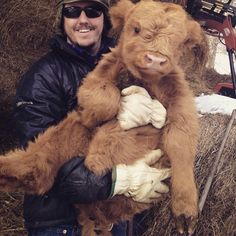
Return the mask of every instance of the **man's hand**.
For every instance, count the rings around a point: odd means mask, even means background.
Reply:
[[[155,99],[153,100],[145,89],[141,87],[137,86],[131,86],[121,91],[123,97],[121,98],[120,109],[117,118],[121,127],[125,130],[149,124],[150,123],[157,128],[162,128],[165,123],[166,119],[166,110],[163,106],[159,101]]]
[[[167,185],[161,182],[171,176],[170,169],[158,169],[149,167],[158,161],[162,155],[162,151],[159,149],[152,151],[143,158],[137,161],[132,165],[128,165],[120,164],[113,168],[113,186],[111,196],[123,194],[127,197],[131,197],[135,201],[146,203],[150,203],[154,201],[158,198],[164,193],[168,193],[169,189]]]

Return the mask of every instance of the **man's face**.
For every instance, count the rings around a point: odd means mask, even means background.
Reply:
[[[98,51],[100,47],[101,43],[101,38],[104,25],[104,17],[103,12],[100,16],[93,18],[86,16],[85,12],[83,11],[82,11],[79,17],[73,18],[69,18],[65,16],[64,17],[64,29],[66,34],[68,38],[68,42],[75,45],[79,45],[81,47],[87,48],[92,55],[96,54]],[[96,7],[96,5],[92,2],[75,2],[73,3],[69,3],[64,6],[65,8],[74,7],[86,8],[87,7]]]

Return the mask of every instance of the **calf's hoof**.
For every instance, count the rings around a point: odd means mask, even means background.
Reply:
[[[183,215],[183,214],[175,218],[176,226],[177,230],[180,234],[184,234],[182,233],[187,232],[189,236],[191,236],[193,233],[195,229],[197,221],[197,217],[192,217],[194,216],[188,217],[184,216],[186,215]]]
[[[195,191],[195,194],[191,195],[185,195],[180,198],[176,199],[172,199],[172,208],[175,219],[176,225],[176,227],[179,233],[182,234],[186,232],[190,235],[192,235],[195,229],[195,228],[197,221],[199,208],[198,210],[198,206],[197,195]]]

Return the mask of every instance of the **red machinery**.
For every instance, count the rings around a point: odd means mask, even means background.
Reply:
[[[236,8],[231,4],[232,0],[188,0],[186,8],[187,12],[194,18],[198,21],[205,30],[212,35],[217,35],[221,38],[224,38],[226,49],[228,53],[229,58],[232,83],[220,83],[215,86],[215,91],[220,94],[231,97],[236,98],[236,76],[234,64],[236,48],[236,32],[234,28],[236,24]]]

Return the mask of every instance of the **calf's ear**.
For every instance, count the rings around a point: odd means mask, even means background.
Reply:
[[[190,49],[198,45],[202,44],[202,43],[204,39],[204,33],[199,23],[191,19],[188,19],[186,24],[188,34],[187,32],[187,38],[185,42],[185,46],[189,47]]]
[[[118,3],[110,8],[109,13],[111,21],[113,28],[114,29],[120,31],[123,27],[125,23],[125,19],[129,12],[134,6],[134,4],[129,0],[120,0]]]

